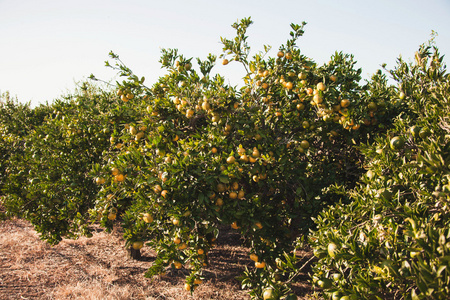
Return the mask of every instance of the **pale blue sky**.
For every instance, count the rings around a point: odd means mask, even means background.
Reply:
[[[184,56],[205,58],[208,53],[221,54],[220,36],[233,37],[232,23],[242,18],[251,16],[254,22],[249,31],[249,41],[255,51],[262,50],[263,44],[271,45],[274,50],[289,38],[290,23],[307,22],[305,35],[298,41],[302,52],[320,64],[326,62],[336,50],[354,54],[359,67],[363,68],[363,74],[367,79],[383,62],[392,68],[398,55],[410,60],[419,45],[428,40],[432,30],[438,31],[437,44],[442,54],[450,55],[450,0],[379,0],[375,1],[349,0],[246,1],[166,0],[162,1],[140,0],[79,0],[75,1],[55,0],[0,0],[0,92],[8,91],[22,102],[45,103],[74,90],[77,82],[85,79],[92,73],[98,77],[107,80],[114,78],[115,73],[103,66],[111,49],[138,75],[146,77],[148,85],[164,74],[158,62],[161,48],[178,48]],[[242,74],[240,67],[232,64],[225,66],[219,64],[214,70],[227,76],[232,84],[237,83]]]

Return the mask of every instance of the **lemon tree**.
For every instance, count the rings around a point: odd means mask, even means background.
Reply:
[[[17,124],[26,124],[23,137],[17,141],[19,146],[8,159],[9,168],[3,190],[5,194],[4,204],[8,212],[28,219],[45,240],[53,244],[58,242],[64,237],[76,237],[81,234],[90,235],[88,226],[91,222],[89,212],[94,205],[96,196],[103,180],[99,178],[92,178],[89,173],[94,163],[101,161],[104,152],[110,146],[110,137],[116,129],[114,124],[115,120],[129,118],[132,113],[124,110],[118,105],[111,109],[113,103],[121,103],[115,94],[101,90],[83,82],[76,94],[66,96],[65,98],[32,110],[35,114],[39,114],[39,122],[35,125],[25,118],[18,118]]]
[[[276,57],[269,57],[270,46],[260,53],[252,54],[247,43],[246,31],[252,22],[249,18],[235,23],[236,37],[232,39],[222,38],[224,52],[218,56],[210,54],[205,60],[184,57],[175,49],[163,49],[160,61],[168,73],[148,88],[113,52],[111,56],[115,63],[108,65],[118,70],[125,80],[117,83],[117,92],[126,107],[143,115],[117,124],[119,130],[112,135],[110,148],[102,163],[96,164],[92,172],[93,176],[104,179],[92,215],[108,228],[112,228],[117,217],[121,220],[128,246],[144,243],[157,251],[158,257],[146,275],[151,276],[165,272],[166,268],[186,268],[191,271],[186,283],[192,293],[201,281],[203,268],[208,265],[208,253],[215,245],[220,225],[227,225],[240,233],[250,248],[254,266],[242,276],[243,287],[250,288],[253,298],[262,298],[266,290],[272,289],[274,297],[287,296],[290,272],[295,272],[295,258],[290,255],[295,247],[295,241],[303,237],[313,225],[311,218],[338,198],[333,191],[322,192],[335,183],[351,186],[362,173],[362,157],[353,144],[372,140],[376,133],[385,131],[396,108],[388,100],[394,89],[387,87],[386,76],[376,73],[369,84],[359,85],[361,69],[355,69],[353,56],[335,52],[329,63],[320,66],[302,54],[295,41],[303,34],[304,25],[291,24],[291,38],[280,47]],[[241,64],[245,73],[240,87],[228,86],[225,78],[211,72],[219,57],[223,64]],[[277,269],[277,260],[285,267],[284,272]]]
[[[12,99],[8,93],[3,93],[0,99],[0,195],[3,199],[1,204],[6,207],[5,218],[21,212],[21,205],[17,203],[10,203],[4,199],[11,193],[17,193],[24,196],[23,192],[21,188],[27,179],[27,169],[25,165],[21,163],[17,165],[16,160],[23,161],[24,154],[26,146],[26,139],[27,135],[44,121],[44,117],[49,113],[49,108],[42,106],[31,108],[29,103],[25,104],[19,103],[17,99]]]
[[[351,199],[334,205],[327,209],[316,218],[317,230],[311,234],[310,241],[319,260],[314,267],[313,281],[331,298],[335,295],[347,299],[445,299],[450,293],[448,263],[449,253],[449,171],[448,167],[449,159],[449,77],[439,50],[431,43],[421,46],[415,57],[415,62],[408,63],[400,59],[391,74],[398,84],[398,96],[392,99],[406,108],[396,119],[395,127],[377,138],[373,144],[361,144],[361,150],[366,157],[367,171],[356,188],[350,192]]]
[[[438,176],[442,182],[433,194],[444,200],[446,191],[446,171],[446,116],[433,113],[446,107],[447,76],[441,67],[442,59],[425,47],[418,52],[414,68],[400,60],[398,68],[389,73],[400,85],[390,85],[386,74],[380,70],[363,83],[353,56],[339,52],[333,54],[328,63],[321,65],[303,54],[296,41],[304,34],[304,25],[291,24],[290,38],[271,57],[269,45],[256,54],[249,48],[247,30],[252,23],[249,17],[232,24],[237,36],[230,39],[222,37],[223,52],[203,59],[185,57],[175,49],[163,49],[160,61],[167,74],[147,86],[144,77],[139,77],[112,51],[107,66],[116,70],[122,80],[105,89],[84,83],[75,94],[33,110],[9,104],[0,109],[14,112],[11,119],[2,114],[2,157],[8,158],[0,178],[4,204],[8,213],[22,216],[30,220],[42,237],[54,245],[63,238],[89,234],[89,223],[98,222],[108,231],[118,224],[122,226],[126,243],[133,257],[138,258],[142,247],[152,247],[158,256],[146,274],[150,277],[164,272],[169,268],[189,270],[184,289],[193,292],[204,280],[204,269],[219,237],[219,228],[226,226],[239,233],[249,252],[251,263],[239,279],[254,299],[296,299],[290,287],[304,264],[295,251],[306,244],[309,231],[315,230],[309,240],[319,261],[314,268],[314,282],[332,298],[363,297],[384,284],[394,288],[382,291],[382,296],[413,291],[400,289],[413,281],[402,281],[388,264],[395,265],[390,248],[379,255],[391,255],[387,261],[364,267],[365,255],[375,249],[385,249],[379,243],[398,242],[397,232],[403,229],[399,211],[411,206],[419,190],[425,192]],[[238,63],[242,68],[242,81],[236,86],[229,86],[226,78],[214,72],[217,63],[223,68]],[[368,238],[362,230],[367,223],[384,235],[365,248],[361,248]],[[415,296],[437,286],[422,280],[414,290]],[[355,282],[374,273],[380,275],[362,287],[355,288]],[[414,218],[412,213],[408,213],[415,227],[435,225]],[[358,272],[349,270],[348,264],[360,262]],[[414,244],[414,257],[421,257],[418,245]],[[426,213],[424,206],[416,206],[419,212]],[[438,265],[439,275],[447,273]],[[405,234],[405,242],[412,238]]]

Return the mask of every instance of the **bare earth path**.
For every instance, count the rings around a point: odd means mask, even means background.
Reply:
[[[42,241],[29,223],[19,219],[0,221],[0,299],[132,299],[156,299],[160,300],[177,299],[189,300],[194,299],[250,299],[235,277],[240,275],[247,265],[251,265],[246,249],[239,245],[239,237],[227,232],[218,241],[218,246],[210,252],[210,266],[206,271],[206,279],[193,295],[184,290],[184,275],[176,272],[151,279],[145,278],[144,274],[155,258],[155,253],[144,247],[142,251],[143,259],[139,261],[130,259],[124,246],[124,242],[119,231],[108,234],[99,229],[92,238],[81,238],[77,240],[65,240],[53,247]],[[311,293],[311,287],[306,282],[295,286],[299,296]]]

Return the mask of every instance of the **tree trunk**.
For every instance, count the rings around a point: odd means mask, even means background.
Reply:
[[[130,259],[131,258],[137,260],[141,259],[141,256],[140,249],[137,250],[132,247],[130,247],[129,252]]]

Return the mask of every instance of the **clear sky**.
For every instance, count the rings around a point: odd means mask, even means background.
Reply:
[[[91,73],[107,81],[115,78],[115,72],[103,66],[111,49],[139,76],[145,76],[148,85],[164,74],[158,62],[161,48],[177,48],[184,56],[205,58],[208,53],[221,54],[220,36],[231,38],[234,34],[231,24],[244,17],[252,17],[254,23],[248,31],[250,44],[255,52],[263,49],[263,45],[271,45],[273,56],[278,46],[289,38],[290,23],[307,22],[305,35],[298,42],[303,53],[320,64],[327,62],[335,50],[353,54],[363,70],[363,75],[366,79],[386,62],[389,69],[394,67],[396,59],[399,55],[410,61],[419,45],[429,40],[432,29],[438,33],[436,41],[441,53],[446,55],[446,63],[450,54],[450,0],[298,0],[294,1],[276,0],[230,0],[224,1],[202,0],[75,0],[0,0],[0,93],[8,91],[22,102],[30,102],[34,105],[55,99],[74,90],[77,82],[85,80]],[[227,76],[231,84],[237,83],[243,74],[237,64],[225,66],[218,64],[214,70]]]

